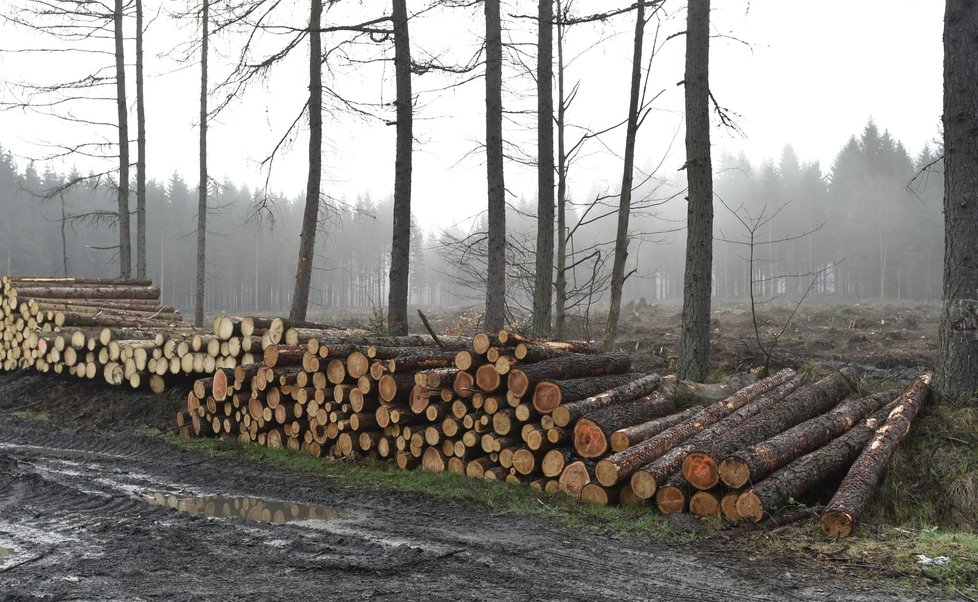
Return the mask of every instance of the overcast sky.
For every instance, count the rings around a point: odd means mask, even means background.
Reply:
[[[943,3],[932,0],[825,0],[816,3],[793,0],[715,0],[711,16],[715,35],[711,43],[711,88],[720,104],[737,114],[743,137],[714,125],[714,155],[743,152],[754,163],[779,156],[784,145],[790,142],[803,161],[818,160],[827,171],[840,147],[872,118],[915,154],[937,136],[941,113]],[[464,223],[484,206],[486,190],[483,156],[476,150],[484,135],[484,82],[480,79],[457,89],[434,92],[448,82],[434,75],[416,79],[414,89],[421,93],[415,130],[414,211],[425,229]],[[146,39],[148,169],[151,178],[164,179],[175,171],[195,182],[198,70],[196,63],[181,67],[169,51],[178,41],[194,36],[195,24],[177,25],[162,15],[153,22]],[[302,48],[211,125],[209,160],[211,175],[258,187],[267,175],[258,166],[305,102],[306,58]],[[569,32],[568,53],[575,56],[602,38],[568,68],[568,85],[580,81],[580,94],[568,118],[580,126],[599,130],[625,118],[633,23],[626,15],[602,27],[578,26]],[[324,119],[328,150],[324,158],[324,191],[334,197],[351,199],[362,193],[378,198],[391,195],[393,176],[394,128],[370,119],[332,111]],[[658,166],[661,177],[671,177],[683,160],[682,100],[683,38],[664,43],[653,62],[648,94],[662,93],[639,137],[636,163],[645,170]],[[427,16],[412,23],[412,46],[457,62],[466,61],[482,32],[481,10]],[[82,134],[50,119],[22,112],[0,112],[0,144],[23,159],[43,152],[37,144],[66,142]],[[617,189],[624,132],[618,129],[592,145],[571,176],[571,195],[578,199],[605,188]],[[0,53],[0,77],[8,99],[14,82],[65,79],[85,73],[87,59]],[[392,68],[376,64],[337,70],[325,83],[359,100],[389,103],[393,98]],[[303,130],[276,161],[271,179],[273,190],[299,197],[306,183],[306,138]],[[535,171],[508,163],[506,186],[514,196],[535,199]],[[504,104],[513,109],[535,108],[531,81],[509,77]],[[533,122],[533,116],[515,116],[507,121],[507,137],[532,154],[535,134],[519,125]],[[37,38],[3,24],[0,48],[37,46]],[[662,22],[658,40],[684,28],[684,11],[667,2],[670,13]],[[528,21],[511,16],[507,22],[512,42],[532,41],[533,31]],[[215,40],[215,80],[231,56],[230,40]],[[350,13],[332,15],[337,20],[368,14],[365,5],[388,11],[387,2],[350,3]],[[535,12],[534,3],[523,0],[505,5],[511,15]],[[606,9],[606,1],[578,0],[582,12]],[[60,162],[57,169],[89,165],[83,158]],[[359,55],[367,58],[384,56],[379,46]],[[653,44],[655,25],[650,24],[646,48]],[[409,1],[409,12],[423,4]],[[106,119],[114,121],[111,104]],[[143,0],[152,9],[157,0]],[[165,4],[176,11],[179,2]]]

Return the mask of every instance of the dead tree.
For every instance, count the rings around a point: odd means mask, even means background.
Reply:
[[[688,4],[686,39],[686,69],[684,82],[686,105],[686,166],[688,186],[687,237],[681,336],[678,355],[677,374],[679,378],[701,382],[707,378],[710,343],[710,315],[712,284],[713,234],[713,202],[712,165],[710,152],[709,87],[709,22],[710,0],[690,0]]]

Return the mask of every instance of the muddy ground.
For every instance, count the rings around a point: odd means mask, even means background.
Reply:
[[[241,460],[213,459],[209,454],[177,446],[158,434],[171,427],[175,411],[184,401],[178,390],[161,397],[58,378],[0,374],[0,600],[137,599],[195,600],[200,599],[585,600],[825,600],[936,599],[938,591],[894,580],[883,571],[854,573],[842,567],[741,550],[737,543],[645,536],[625,537],[600,530],[567,528],[547,519],[491,512],[484,505],[418,493],[382,492],[343,485],[322,476]],[[805,329],[789,330],[780,353],[796,362],[857,356],[893,379],[928,361],[930,325],[913,306],[852,317],[828,308]],[[636,360],[650,368],[668,365],[675,308],[633,307],[634,318],[623,323],[623,343],[636,348]],[[719,310],[715,333],[718,357],[730,372],[755,360],[744,343],[746,318],[740,309]],[[150,503],[151,498],[188,508],[185,498],[226,495],[215,504],[218,514],[226,503],[233,517],[212,518]],[[312,520],[307,509],[295,509],[299,521],[273,524],[293,514],[288,504],[271,507],[263,518],[253,498],[316,505]],[[678,533],[690,527],[682,515],[673,524]]]

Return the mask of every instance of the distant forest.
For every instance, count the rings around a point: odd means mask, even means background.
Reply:
[[[871,122],[842,147],[831,167],[800,161],[792,147],[786,147],[779,159],[752,166],[744,157],[722,156],[714,163],[716,208],[713,297],[738,300],[747,296],[751,277],[757,294],[798,298],[802,295],[843,299],[940,300],[943,253],[943,174],[940,148],[927,148],[912,158],[902,144]],[[114,211],[116,188],[84,179],[61,195],[45,196],[80,174],[39,173],[33,165],[18,166],[11,154],[0,148],[0,271],[17,274],[117,276],[117,236],[106,217]],[[256,216],[253,191],[226,180],[209,191],[207,312],[228,311],[287,312],[291,302],[303,200],[276,197],[271,211]],[[381,308],[386,305],[392,222],[392,199],[357,198],[333,203],[320,223],[309,315],[326,315],[334,308]],[[673,300],[681,298],[685,245],[685,177],[680,173],[672,181],[650,182],[636,192],[624,300]],[[476,216],[469,230],[432,231],[412,223],[410,304],[418,306],[479,306],[485,290],[485,216]],[[197,191],[176,173],[165,182],[148,182],[148,275],[162,286],[164,301],[192,314],[194,294]],[[570,228],[580,223],[572,238],[571,313],[581,314],[605,301],[614,243],[617,194],[570,191],[576,216],[568,219]],[[532,294],[536,201],[528,198],[508,207],[508,292],[513,308],[527,308]],[[754,229],[753,274],[748,269],[750,226]]]

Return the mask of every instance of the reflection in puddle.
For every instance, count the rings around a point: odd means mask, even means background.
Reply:
[[[334,508],[257,498],[221,496],[222,495],[181,497],[161,492],[146,492],[146,499],[150,504],[172,508],[184,512],[214,518],[239,517],[252,521],[276,524],[312,520],[335,520],[349,517]]]

